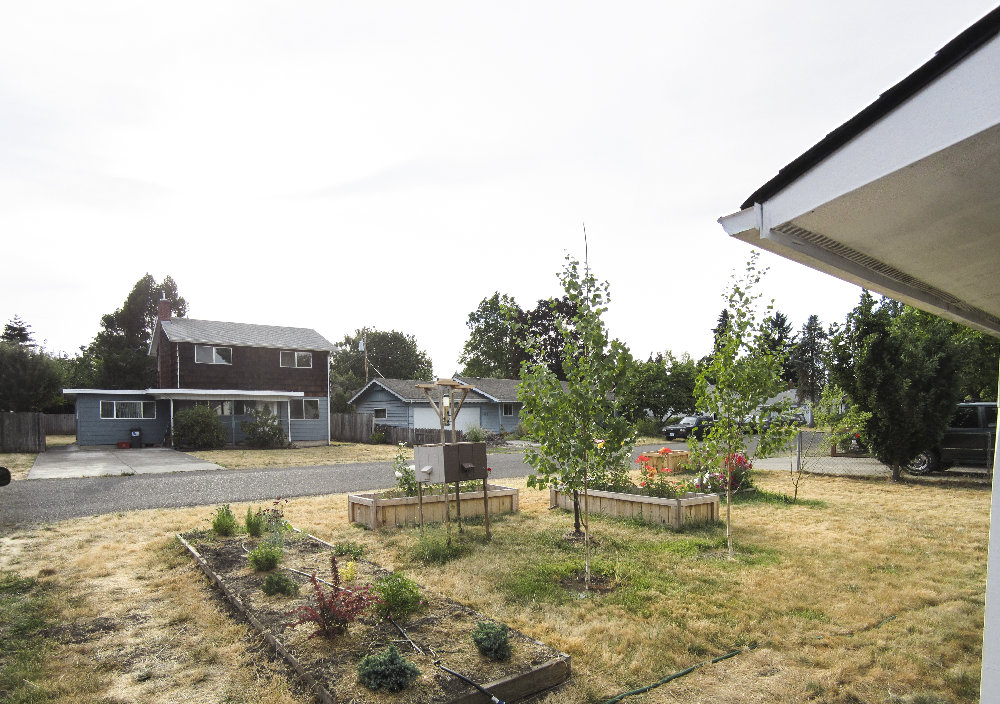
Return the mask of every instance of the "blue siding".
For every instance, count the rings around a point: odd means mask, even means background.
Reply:
[[[386,408],[386,419],[376,419],[376,424],[398,427],[412,427],[412,413],[411,404],[404,403],[400,399],[381,388],[374,386],[356,404],[356,412],[361,413],[374,413],[375,408]]]
[[[326,442],[329,437],[329,428],[330,424],[329,413],[329,398],[319,398],[319,418],[314,420],[291,420],[291,432],[292,442]]]
[[[516,402],[512,404],[514,413],[512,416],[502,416],[502,404],[492,403],[482,405],[482,425],[483,429],[493,432],[499,432],[502,430],[508,432],[512,432],[516,429],[520,422],[520,412],[523,405]]]
[[[100,414],[100,401],[150,401],[149,397],[143,394],[131,395],[103,395],[79,394],[76,401],[77,444],[82,446],[93,445],[114,445],[122,441],[131,441],[131,428],[139,428],[142,432],[143,444],[161,444],[169,428],[169,402],[163,401],[156,402],[156,419],[101,419]]]

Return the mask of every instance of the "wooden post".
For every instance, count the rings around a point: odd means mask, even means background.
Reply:
[[[484,478],[483,483],[484,514],[484,520],[486,539],[491,540],[490,525],[489,505],[488,490],[488,478]]]
[[[421,535],[423,537],[424,527],[423,511],[422,498],[422,482],[418,481],[417,483],[418,493],[418,508],[419,524]]]

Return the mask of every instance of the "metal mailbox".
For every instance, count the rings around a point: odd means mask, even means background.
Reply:
[[[414,450],[415,470],[416,479],[420,482],[445,482],[449,483],[477,479],[488,479],[486,442],[462,442],[415,446]]]

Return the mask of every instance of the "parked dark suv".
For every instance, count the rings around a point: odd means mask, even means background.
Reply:
[[[709,415],[692,415],[683,417],[678,423],[666,426],[662,429],[667,440],[680,439],[685,439],[691,435],[700,440],[704,435],[714,424],[714,419]]]
[[[908,466],[907,471],[912,474],[922,475],[955,465],[992,465],[997,425],[997,413],[998,407],[996,402],[971,402],[958,404],[956,412],[938,446],[924,451]]]

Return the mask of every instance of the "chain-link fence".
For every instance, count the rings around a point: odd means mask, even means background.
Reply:
[[[891,475],[891,470],[858,447],[842,449],[832,448],[828,433],[805,430],[798,433],[784,450],[773,457],[754,460],[755,469],[771,470],[800,471],[809,473],[848,476],[885,477]]]

